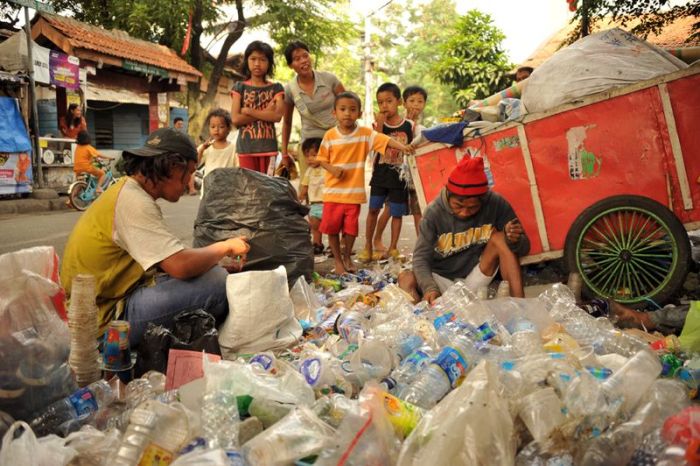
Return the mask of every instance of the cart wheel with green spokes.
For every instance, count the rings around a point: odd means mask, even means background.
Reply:
[[[663,205],[651,199],[642,196],[624,195],[607,198],[592,205],[581,213],[568,232],[565,245],[565,256],[568,269],[580,273],[587,294],[614,299],[619,302],[633,305],[645,301],[664,302],[674,295],[683,284],[690,264],[690,243],[685,229],[677,217]]]

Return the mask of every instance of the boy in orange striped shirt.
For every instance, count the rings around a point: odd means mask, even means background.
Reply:
[[[356,271],[351,259],[352,248],[359,229],[358,222],[361,204],[367,201],[365,189],[364,167],[367,156],[372,151],[383,154],[388,146],[406,153],[413,153],[415,149],[370,128],[356,125],[361,112],[361,100],[354,92],[344,92],[336,95],[333,113],[338,123],[336,127],[329,129],[325,134],[317,158],[323,168],[327,170],[325,181],[324,203],[320,231],[328,235],[330,247],[334,257],[336,273],[341,274],[348,272],[352,273]],[[340,231],[344,232],[344,254],[340,250]]]

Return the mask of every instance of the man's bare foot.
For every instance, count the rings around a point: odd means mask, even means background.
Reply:
[[[650,330],[655,329],[655,325],[649,316],[647,312],[639,312],[624,306],[612,300],[608,301],[610,315],[613,321],[621,328],[634,328]]]

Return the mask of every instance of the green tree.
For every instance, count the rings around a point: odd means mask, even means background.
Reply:
[[[471,99],[483,99],[504,88],[509,84],[508,71],[513,68],[501,47],[501,43],[506,36],[496,27],[492,23],[491,17],[477,10],[470,10],[465,15],[458,18],[454,27],[449,32],[449,38],[439,46],[440,56],[434,68],[440,80],[452,86],[454,96],[461,106],[466,106]]]
[[[403,3],[393,3],[376,19],[376,25],[379,32],[373,42],[377,44],[376,64],[381,78],[398,84],[402,89],[411,85],[419,85],[428,91],[428,99],[424,115],[424,124],[429,125],[434,124],[442,117],[452,114],[458,107],[451,95],[451,87],[439,80],[433,69],[438,45],[449,40],[458,18],[454,0],[435,0],[419,4],[414,0],[407,0]]]
[[[310,46],[321,50],[323,46],[330,46],[344,40],[349,29],[347,20],[335,9],[336,3],[345,3],[346,0],[297,0],[293,2],[284,2],[277,0],[259,0],[244,2],[240,0],[223,0],[219,2],[200,0],[184,0],[177,2],[170,0],[50,0],[58,11],[68,12],[78,20],[104,27],[124,30],[136,37],[159,43],[180,51],[191,16],[191,39],[187,58],[190,64],[207,75],[209,85],[206,92],[200,92],[199,82],[188,85],[189,128],[192,135],[198,135],[202,128],[205,115],[214,101],[219,83],[223,75],[226,59],[232,47],[248,29],[263,28],[270,32],[272,39],[283,48],[289,39],[296,38],[306,41]],[[212,66],[205,61],[205,43],[211,43],[211,36],[223,41],[219,54]]]
[[[682,17],[689,17],[700,18],[700,1],[688,1],[682,5],[671,5],[671,0],[570,0],[569,3],[577,6],[572,21],[578,23],[566,42],[571,43],[590,34],[597,23],[604,19],[610,19],[620,23],[623,27],[632,22],[637,22],[631,29],[631,33],[645,39],[650,33],[659,33],[663,27]],[[693,33],[685,41],[696,40],[700,34],[700,20],[693,24]]]

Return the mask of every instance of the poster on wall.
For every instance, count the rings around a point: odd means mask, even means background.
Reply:
[[[30,154],[26,152],[16,153],[6,153],[0,152],[0,195],[28,193],[32,191],[33,173]]]
[[[79,60],[77,57],[66,55],[55,51],[51,51],[49,60],[50,76],[50,84],[72,90],[78,90],[80,85]]]

